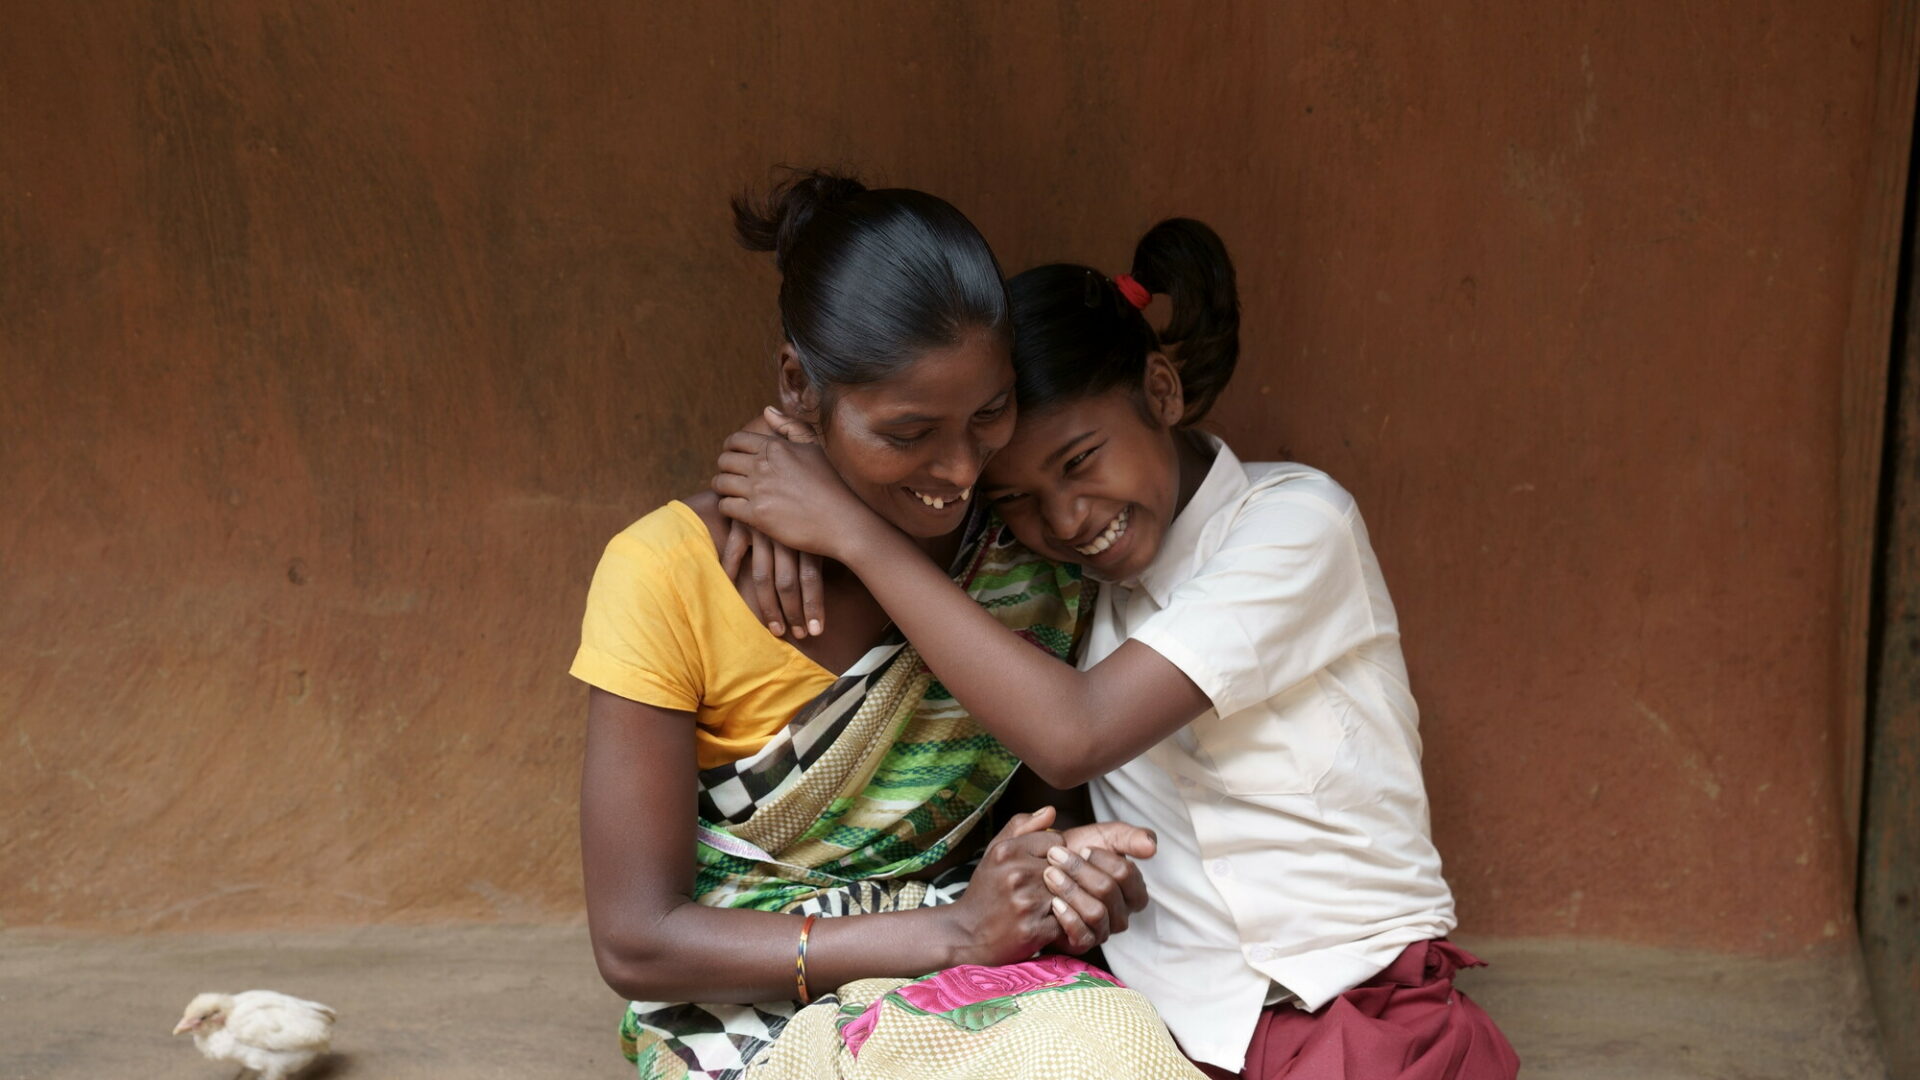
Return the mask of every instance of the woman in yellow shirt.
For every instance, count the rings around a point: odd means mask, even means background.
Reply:
[[[919,1064],[962,1062],[961,1075],[1193,1076],[1146,1001],[1103,972],[1063,956],[1027,960],[1048,945],[1083,952],[1145,902],[1127,855],[1151,855],[1152,837],[1122,824],[1053,831],[1051,808],[1014,818],[975,861],[970,837],[1019,765],[935,680],[856,577],[830,565],[819,585],[835,619],[783,640],[765,632],[782,619],[722,570],[715,539],[725,527],[710,491],[656,510],[612,539],[595,574],[573,673],[591,686],[582,794],[582,845],[590,929],[602,977],[632,1002],[622,1029],[642,1077],[906,1076]],[[863,501],[919,545],[1004,624],[1060,658],[1071,652],[1090,593],[1076,571],[1028,553],[970,497],[983,462],[1011,438],[1014,410],[1007,294],[996,262],[980,234],[951,205],[916,190],[868,190],[847,177],[800,173],[761,206],[735,201],[736,228],[749,248],[772,251],[782,275],[779,398],[784,411],[816,423],[827,459]],[[1063,844],[1083,854],[1071,879],[1047,862]]]

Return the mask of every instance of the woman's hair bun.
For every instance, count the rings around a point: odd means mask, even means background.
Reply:
[[[784,271],[795,240],[819,211],[839,206],[868,190],[852,176],[825,169],[787,168],[785,176],[763,194],[744,193],[731,199],[735,230],[741,244],[749,250],[774,252],[776,268]]]

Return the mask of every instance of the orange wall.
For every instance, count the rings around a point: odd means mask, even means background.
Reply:
[[[584,693],[565,676],[587,578],[605,538],[653,504],[701,484],[719,437],[765,398],[776,328],[771,267],[729,242],[724,198],[775,160],[843,163],[946,195],[975,217],[1011,269],[1062,256],[1118,270],[1141,229],[1173,212],[1209,219],[1237,254],[1247,311],[1244,367],[1217,420],[1245,457],[1287,454],[1331,470],[1360,497],[1401,609],[1425,726],[1435,826],[1469,931],[1574,934],[1777,953],[1850,933],[1836,650],[1840,360],[1866,185],[1880,6],[1723,0],[1588,8],[1503,0],[1431,5],[1214,4],[433,5],[12,5],[0,54],[0,617],[0,917],[6,923],[155,928],[578,915],[574,785]]]

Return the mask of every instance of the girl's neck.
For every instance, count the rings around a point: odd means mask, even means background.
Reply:
[[[1176,429],[1172,434],[1175,445],[1179,469],[1179,490],[1175,508],[1175,518],[1183,511],[1210,471],[1217,452],[1212,443],[1194,429]]]

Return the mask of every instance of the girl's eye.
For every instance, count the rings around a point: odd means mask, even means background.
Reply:
[[[991,505],[998,506],[1002,506],[1014,501],[1025,498],[1025,493],[1013,492],[994,497],[991,501]]]
[[[884,434],[884,438],[892,445],[899,448],[910,448],[926,437],[929,432],[923,431],[909,435]]]
[[[1006,413],[1008,407],[1006,403],[981,410],[975,414],[975,421],[981,423],[989,423],[998,419]]]
[[[1070,473],[1087,460],[1099,447],[1094,447],[1080,453],[1068,460],[1062,469],[1066,473]]]

